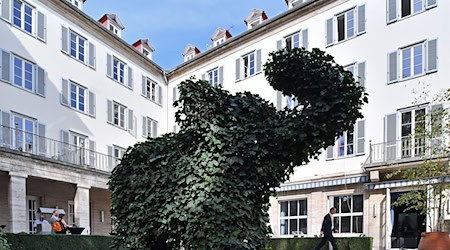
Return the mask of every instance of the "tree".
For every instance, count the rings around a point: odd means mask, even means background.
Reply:
[[[424,215],[427,215],[430,222],[429,227],[430,231],[439,232],[445,232],[444,222],[444,207],[449,198],[450,183],[449,174],[449,165],[448,158],[450,153],[445,141],[445,137],[450,133],[450,117],[447,109],[443,108],[442,103],[450,103],[450,89],[445,89],[430,99],[428,92],[419,93],[420,95],[414,102],[415,105],[422,103],[430,102],[431,112],[422,115],[416,118],[416,125],[413,137],[405,139],[412,143],[404,145],[409,148],[402,148],[402,150],[415,150],[423,162],[416,167],[396,170],[392,173],[387,175],[387,179],[397,177],[414,181],[416,188],[400,196],[397,201],[392,204],[395,206],[407,206],[406,210],[414,209]]]
[[[334,62],[333,57],[317,49],[310,51],[303,49],[285,49],[270,54],[268,62],[264,65],[265,75],[269,83],[284,94],[298,98],[299,106],[292,110],[286,109],[278,111],[272,104],[257,95],[246,92],[233,95],[220,88],[212,87],[208,82],[187,80],[179,85],[180,99],[174,104],[179,107],[175,119],[180,126],[180,133],[172,133],[140,143],[128,149],[121,162],[113,171],[109,184],[112,192],[112,214],[116,219],[116,232],[115,245],[126,244],[129,248],[162,249],[171,249],[183,247],[187,249],[265,249],[269,240],[268,214],[269,198],[280,184],[288,179],[295,166],[307,163],[311,157],[317,157],[323,148],[334,143],[336,136],[353,127],[355,120],[362,117],[360,110],[367,99],[364,89],[357,84],[352,75]]]

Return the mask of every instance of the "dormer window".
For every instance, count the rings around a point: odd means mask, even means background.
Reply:
[[[99,21],[102,25],[114,34],[118,36],[119,37],[121,37],[121,33],[124,29],[125,28],[121,22],[117,15],[113,14],[105,14]]]
[[[132,44],[133,48],[134,47],[146,57],[149,59],[152,59],[152,54],[155,50],[148,39],[141,39]]]
[[[114,26],[111,24],[109,26],[109,30],[113,32],[114,34],[118,35],[119,30]]]
[[[290,9],[299,5],[300,4],[305,2],[309,0],[286,0],[286,2],[288,5],[289,9]]]
[[[223,29],[219,28],[218,28],[214,34],[211,39],[212,43],[212,46],[215,47],[223,43],[228,39],[231,38],[231,35],[228,30]]]
[[[267,16],[264,11],[260,10],[254,9],[244,21],[247,26],[247,29],[251,29],[260,24],[265,20],[267,19]]]
[[[188,44],[190,45],[187,45],[183,53],[182,53],[185,62],[192,59],[198,54],[200,53],[200,50],[196,47],[192,45]]]
[[[216,41],[215,42],[214,46],[217,46],[223,43],[224,41],[225,43],[225,38],[222,38]]]
[[[145,49],[144,48],[142,53],[146,56],[149,56],[150,52],[147,50]]]
[[[84,4],[85,0],[66,0],[76,7],[81,10],[82,10],[83,2]]]

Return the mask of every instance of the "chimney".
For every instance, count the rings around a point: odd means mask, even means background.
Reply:
[[[184,58],[184,62],[185,62],[193,58],[197,55],[201,53],[199,49],[193,45],[189,44],[188,44],[185,49],[183,53],[182,54]]]
[[[247,26],[247,30],[249,30],[254,27],[258,25],[268,18],[264,11],[260,10],[254,9],[244,21]]]
[[[212,42],[212,47],[215,47],[223,43],[227,40],[232,37],[228,30],[220,28],[218,28],[211,38]]]
[[[116,14],[106,14],[100,18],[99,21],[103,26],[116,35],[120,38],[121,38],[121,34],[122,32],[125,28]]]
[[[140,52],[145,55],[145,56],[151,60],[152,60],[152,55],[155,50],[154,48],[148,39],[141,39],[132,44],[133,48],[134,47]]]

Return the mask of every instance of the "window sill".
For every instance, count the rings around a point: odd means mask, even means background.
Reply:
[[[163,107],[163,105],[162,104],[152,100],[146,96],[142,95],[141,94],[142,97],[151,102],[161,107]]]
[[[95,119],[96,117],[95,115],[91,115],[91,114],[81,111],[70,106],[62,103],[59,103],[63,106],[69,109],[77,112],[92,118]]]
[[[366,153],[363,153],[359,154],[355,154],[343,156],[339,156],[331,159],[326,159],[326,161],[339,160],[343,159],[347,159],[357,157],[366,155],[364,154]]]
[[[236,83],[249,79],[258,75],[262,73],[264,71],[260,71],[258,72],[253,75],[249,76],[245,78],[241,78],[241,79],[235,81]]]
[[[359,34],[356,34],[356,35],[350,38],[344,39],[345,40],[335,42],[331,44],[325,46],[325,48],[329,48],[346,42],[357,38],[367,33],[367,31],[365,31]]]
[[[113,81],[126,88],[131,91],[133,91],[133,88],[131,88],[127,85],[125,83],[121,83],[121,82],[115,79],[111,76],[109,76],[107,75],[108,78]]]
[[[7,24],[24,33],[43,43],[46,44],[46,41],[43,40],[37,37],[37,35],[33,33],[30,33],[26,31],[21,28],[18,27],[11,22],[9,22],[9,21],[2,18],[0,18],[0,20],[2,20],[7,23]],[[33,26],[33,28],[37,28],[37,26]],[[11,16],[11,20],[13,18],[12,14]]]
[[[118,128],[127,132],[133,131],[126,128],[121,127],[111,122],[106,122],[109,124],[114,127]]]
[[[424,7],[424,9],[422,11],[415,13],[409,15],[404,17],[400,17],[395,20],[388,22],[387,21],[387,25],[390,25],[398,22],[404,20],[406,20],[415,16],[426,12],[432,9],[437,7],[437,4],[428,8]]]
[[[23,87],[15,85],[15,84],[5,81],[1,79],[0,78],[0,82],[6,83],[7,84],[16,88],[35,95],[45,99],[46,98],[45,95],[38,94],[37,92],[29,90]]]
[[[79,59],[72,56],[68,53],[64,52],[66,51],[61,50],[61,52],[70,58],[84,65],[84,66],[88,66],[87,67],[92,69],[92,70],[96,71],[96,68],[92,66],[87,63],[80,60]]]
[[[430,75],[434,73],[438,72],[438,70],[433,70],[435,71],[432,71],[428,73],[423,73],[419,75],[414,76],[406,78],[403,78],[396,81],[386,83],[388,84],[386,85],[392,85],[398,83],[404,82],[418,78],[425,76]]]

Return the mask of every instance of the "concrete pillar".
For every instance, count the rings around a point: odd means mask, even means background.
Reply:
[[[90,203],[89,205],[90,197],[89,199],[90,186],[87,186],[78,184],[76,193],[74,201],[75,213],[75,224],[79,227],[83,227],[85,228],[82,234],[91,234],[90,227]]]
[[[29,176],[26,174],[15,172],[10,172],[9,174],[10,176],[8,198],[8,205],[10,213],[9,220],[9,227],[8,231],[12,233],[28,232],[27,219],[27,212],[26,189],[26,178]]]

